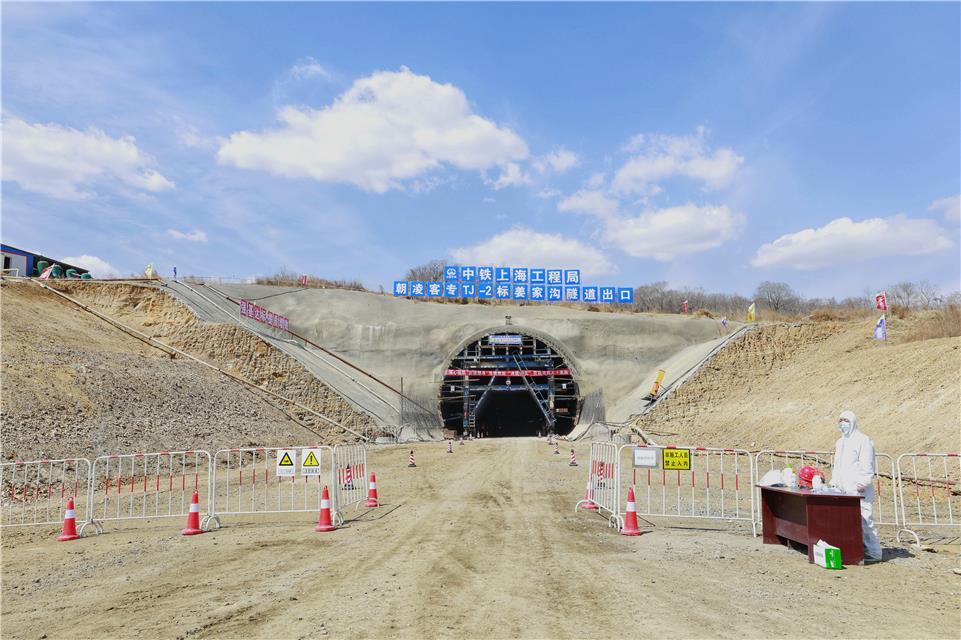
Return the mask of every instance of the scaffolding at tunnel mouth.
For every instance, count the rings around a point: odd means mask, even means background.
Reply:
[[[578,386],[572,368],[564,355],[545,339],[517,330],[505,330],[488,333],[464,346],[450,360],[445,370],[439,393],[439,401],[444,430],[459,435],[498,437],[534,436],[549,433],[565,435],[572,430],[577,421],[581,403]]]

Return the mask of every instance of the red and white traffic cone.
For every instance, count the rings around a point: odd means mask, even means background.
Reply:
[[[369,484],[368,497],[366,503],[366,507],[370,508],[379,507],[379,501],[375,474],[371,473]]]
[[[76,524],[76,515],[73,497],[69,497],[62,528],[62,533],[58,538],[59,541],[69,541],[81,538],[77,533]]]
[[[327,532],[335,530],[336,528],[332,523],[331,516],[329,490],[326,484],[323,489],[318,523],[314,530],[316,532]]]
[[[410,449],[408,467],[416,467],[415,460],[414,451]]]
[[[199,497],[199,493],[195,490],[192,495],[190,507],[189,509],[186,528],[182,529],[181,533],[186,536],[191,535],[196,535],[204,533],[200,526],[199,511],[200,513]]]
[[[452,440],[448,440],[448,448],[447,453],[452,454],[453,452]]]
[[[633,487],[629,487],[625,518],[625,523],[620,533],[627,536],[640,536],[643,532],[639,530],[637,521],[635,496]]]
[[[345,469],[345,473],[344,490],[353,490],[352,482],[353,476],[352,466],[347,466]]]
[[[572,448],[570,452],[570,459],[569,466],[575,467],[578,466],[574,449]]]
[[[584,500],[584,505],[581,509],[588,510],[598,510],[598,506],[596,504],[593,500],[593,492],[591,484],[591,480],[589,479],[586,486]]]
[[[559,444],[555,443],[555,448],[554,453],[555,455],[559,455],[560,453],[559,448]]]

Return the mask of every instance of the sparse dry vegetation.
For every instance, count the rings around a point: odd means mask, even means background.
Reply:
[[[358,291],[366,291],[366,289],[360,281],[356,280],[330,280],[312,275],[308,275],[306,288],[340,289]],[[301,286],[300,281],[301,275],[286,269],[282,269],[273,274],[264,276],[258,276],[255,280],[256,284],[283,286]]]
[[[932,313],[913,329],[905,338],[907,342],[941,338],[956,337],[961,336],[961,305],[951,304]]]

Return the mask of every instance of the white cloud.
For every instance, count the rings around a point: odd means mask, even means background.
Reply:
[[[489,185],[496,190],[511,186],[519,186],[528,185],[532,182],[530,176],[525,172],[521,170],[520,166],[512,162],[508,162],[502,169],[501,175],[495,181],[488,181]]]
[[[464,170],[481,171],[527,158],[527,145],[516,133],[474,113],[464,93],[454,85],[437,83],[427,76],[417,75],[405,67],[396,72],[379,72],[357,80],[329,106],[319,110],[286,106],[278,112],[279,128],[258,133],[246,131],[234,133],[219,149],[218,162],[248,169],[260,170],[287,177],[351,183],[365,190],[381,193],[393,188],[402,188],[403,182],[445,165]]]
[[[618,202],[599,191],[582,189],[559,202],[557,206],[559,211],[566,212],[584,213],[600,217],[609,217],[615,215],[618,210]]]
[[[64,257],[62,261],[71,265],[89,270],[92,276],[99,278],[104,278],[121,277],[121,272],[107,262],[97,256],[85,255]]]
[[[954,244],[947,234],[935,221],[927,219],[913,219],[903,215],[896,215],[888,218],[872,218],[857,223],[847,217],[836,219],[817,229],[806,229],[782,236],[760,247],[751,262],[754,267],[784,267],[802,270],[811,270],[883,257],[924,255],[947,249]]]
[[[191,242],[206,243],[208,240],[207,234],[201,230],[196,230],[192,232],[183,232],[173,229],[168,229],[167,232],[170,236],[178,240],[185,240]]]
[[[544,174],[549,172],[558,173],[563,173],[579,165],[581,160],[576,153],[563,148],[558,148],[547,154],[535,158],[532,162],[533,168],[539,173]]]
[[[332,74],[312,57],[307,57],[297,61],[289,71],[288,75],[291,79],[302,80],[318,77],[326,79],[330,79]]]
[[[535,195],[539,198],[544,199],[548,199],[558,197],[563,194],[559,190],[551,188],[545,188],[538,191]]]
[[[941,211],[946,219],[950,221],[961,221],[961,194],[956,196],[940,199],[931,203],[928,208],[929,211]]]
[[[497,235],[481,243],[468,247],[454,249],[449,253],[455,261],[461,264],[528,267],[545,267],[555,265],[568,266],[581,269],[584,276],[593,276],[616,272],[615,266],[598,250],[575,240],[556,234],[540,233],[524,227],[517,227]]]
[[[680,206],[648,211],[636,217],[622,217],[610,219],[605,223],[604,236],[605,240],[631,256],[667,261],[679,256],[714,249],[734,237],[745,221],[744,215],[730,211],[727,206],[699,206],[690,203]]]
[[[596,172],[591,174],[591,175],[585,184],[586,188],[591,189],[598,189],[604,184],[606,177],[605,173],[601,172]]]
[[[3,123],[3,180],[17,182],[25,189],[57,198],[73,200],[88,198],[94,195],[89,189],[106,185],[113,179],[139,189],[156,192],[175,188],[175,184],[151,167],[153,160],[138,148],[133,137],[112,138],[94,126],[82,131],[54,124],[31,124],[15,117],[5,117]]]
[[[490,197],[483,197],[482,200],[483,203],[495,203],[497,199]]]
[[[642,134],[632,137],[625,146],[625,150],[634,154],[614,175],[613,186],[616,192],[624,194],[644,194],[651,184],[661,180],[677,176],[687,177],[702,182],[707,188],[716,189],[728,185],[744,159],[729,148],[713,150],[706,144],[707,130],[703,127],[698,127],[696,134],[689,136],[674,136],[662,134]]]

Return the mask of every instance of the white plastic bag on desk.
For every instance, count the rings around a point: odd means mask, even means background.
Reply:
[[[771,469],[763,475],[758,484],[762,486],[781,486],[783,478],[781,470]]]

